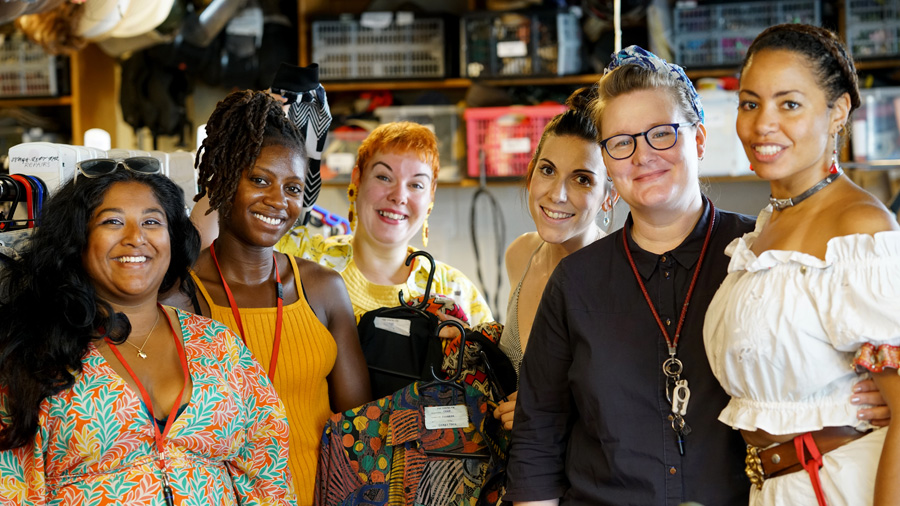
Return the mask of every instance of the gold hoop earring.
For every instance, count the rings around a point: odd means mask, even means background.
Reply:
[[[422,239],[423,247],[427,247],[429,234],[428,216],[430,215],[434,206],[434,202],[430,203],[428,208],[426,217],[423,223],[422,235]]]
[[[347,196],[350,203],[348,213],[348,220],[350,223],[350,228],[351,232],[355,232],[357,223],[357,215],[355,207],[355,203],[357,199],[358,192],[358,188],[356,184],[351,182],[348,186],[347,191]]]

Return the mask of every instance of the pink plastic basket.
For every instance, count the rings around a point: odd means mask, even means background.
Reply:
[[[467,176],[479,178],[481,153],[484,152],[484,167],[486,177],[493,178],[514,177],[524,175],[546,125],[553,117],[567,110],[564,105],[542,105],[480,108],[467,108],[464,113],[467,127]]]

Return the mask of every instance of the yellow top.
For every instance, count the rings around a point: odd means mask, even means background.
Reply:
[[[321,435],[326,421],[332,414],[329,402],[327,378],[334,366],[337,355],[337,346],[332,335],[316,316],[304,297],[295,257],[288,255],[293,269],[298,295],[298,301],[283,307],[282,339],[274,379],[274,386],[286,409],[290,430],[289,460],[299,504],[312,504]],[[276,308],[239,308],[247,346],[265,370],[269,371],[275,330]],[[239,335],[238,328],[231,307],[214,304],[209,294],[194,272],[192,276],[210,309],[211,318],[224,324]]]

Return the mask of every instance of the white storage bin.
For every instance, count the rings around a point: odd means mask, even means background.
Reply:
[[[705,116],[705,124],[707,132],[707,140],[704,158],[700,163],[700,177],[735,176],[753,174],[750,170],[750,164],[737,134],[735,125],[737,117],[738,96],[736,91],[712,90],[700,90],[700,94]]]
[[[895,159],[900,159],[900,87],[885,87],[861,90],[861,107],[852,115],[852,133],[851,138],[853,153],[853,160],[858,161]]]

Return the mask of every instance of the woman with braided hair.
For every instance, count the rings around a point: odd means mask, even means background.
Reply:
[[[854,382],[871,374],[892,411],[900,407],[900,246],[900,225],[881,202],[843,176],[838,163],[838,139],[846,132],[850,113],[860,105],[856,69],[836,35],[819,27],[796,24],[775,25],[760,34],[750,46],[741,71],[737,131],[757,176],[771,183],[770,204],[759,215],[755,229],[732,241],[725,252],[731,257],[728,274],[706,312],[704,338],[711,369],[731,399],[719,415],[719,420],[741,432],[747,445],[748,474],[753,482],[749,499],[752,505],[827,505],[896,504],[900,495],[900,424],[894,416],[887,429],[875,429],[859,417],[847,397]]]
[[[301,212],[307,157],[298,132],[282,111],[282,103],[263,91],[236,91],[227,96],[217,106],[207,122],[207,135],[197,155],[200,191],[195,200],[208,196],[210,209],[218,212],[219,235],[209,248],[202,251],[191,273],[198,288],[194,302],[180,300],[181,304],[225,324],[241,336],[270,377],[285,406],[288,415],[291,436],[290,463],[300,504],[311,504],[320,436],[325,422],[332,412],[341,411],[369,402],[371,395],[366,367],[362,356],[351,306],[342,277],[332,270],[273,250],[274,245],[289,231]]]

